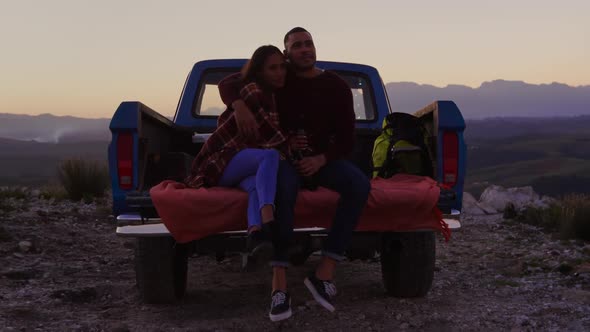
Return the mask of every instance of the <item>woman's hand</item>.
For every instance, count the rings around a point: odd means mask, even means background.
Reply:
[[[235,117],[239,133],[247,139],[253,141],[257,141],[259,136],[258,127],[256,120],[254,115],[243,100],[239,99],[232,103],[232,107],[234,110]]]
[[[327,160],[324,154],[314,155],[316,156],[305,157],[300,160],[295,162],[295,165],[299,173],[304,176],[309,176],[313,175],[319,171],[327,162]]]

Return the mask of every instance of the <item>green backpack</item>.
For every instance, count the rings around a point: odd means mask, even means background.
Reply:
[[[381,135],[375,140],[372,157],[373,167],[373,177],[377,177],[388,178],[399,173],[428,176],[433,176],[433,169],[431,160],[425,142],[424,129],[419,119],[410,114],[396,112],[388,115],[383,122]]]

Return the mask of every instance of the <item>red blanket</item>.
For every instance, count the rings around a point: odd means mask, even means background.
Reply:
[[[241,190],[220,187],[193,189],[175,181],[164,181],[151,189],[150,194],[159,215],[172,235],[178,242],[183,243],[226,231],[244,230],[246,226],[247,194]],[[451,232],[441,218],[440,212],[436,206],[439,195],[439,188],[434,180],[424,177],[400,174],[388,179],[378,178],[371,180],[372,189],[367,204],[356,231],[384,231],[439,230],[448,241]],[[312,227],[330,228],[339,194],[321,187],[315,191],[301,190],[296,205],[295,228]]]

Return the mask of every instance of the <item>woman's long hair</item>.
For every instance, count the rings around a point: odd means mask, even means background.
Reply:
[[[252,56],[244,66],[241,71],[241,75],[242,79],[245,83],[249,83],[254,82],[265,87],[269,85],[261,79],[261,75],[260,75],[263,70],[266,61],[271,55],[276,54],[283,56],[283,54],[276,46],[270,45],[264,45],[255,50]]]

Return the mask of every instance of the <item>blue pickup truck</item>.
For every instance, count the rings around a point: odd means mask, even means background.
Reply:
[[[110,123],[112,138],[108,152],[113,198],[113,212],[117,220],[117,235],[136,238],[135,259],[136,279],[140,294],[146,303],[170,303],[182,297],[186,289],[188,257],[211,255],[222,261],[230,253],[241,253],[244,257],[246,230],[226,232],[188,243],[176,243],[159,217],[149,197],[149,189],[163,180],[170,179],[182,181],[189,169],[192,160],[210,134],[215,130],[217,118],[226,108],[219,96],[217,84],[226,76],[238,72],[245,63],[245,59],[201,61],[195,64],[189,74],[183,88],[174,118],[170,120],[140,102],[123,101],[116,111]],[[435,256],[435,235],[433,230],[406,232],[356,232],[346,255],[349,260],[360,259],[373,260],[378,257],[381,263],[383,283],[387,294],[399,297],[423,297],[429,290],[433,281]],[[452,101],[436,101],[415,113],[430,134],[427,140],[434,162],[434,179],[454,192],[454,199],[446,204],[444,219],[453,229],[459,226],[465,168],[466,147],[463,138],[464,120],[457,106]],[[380,133],[384,118],[392,112],[383,82],[376,69],[366,65],[319,61],[316,66],[338,73],[349,85],[353,94],[356,117],[356,144],[350,159],[371,177],[373,143]],[[303,264],[309,256],[320,248],[326,230],[319,228],[295,229],[295,240],[290,252],[293,265]]]

